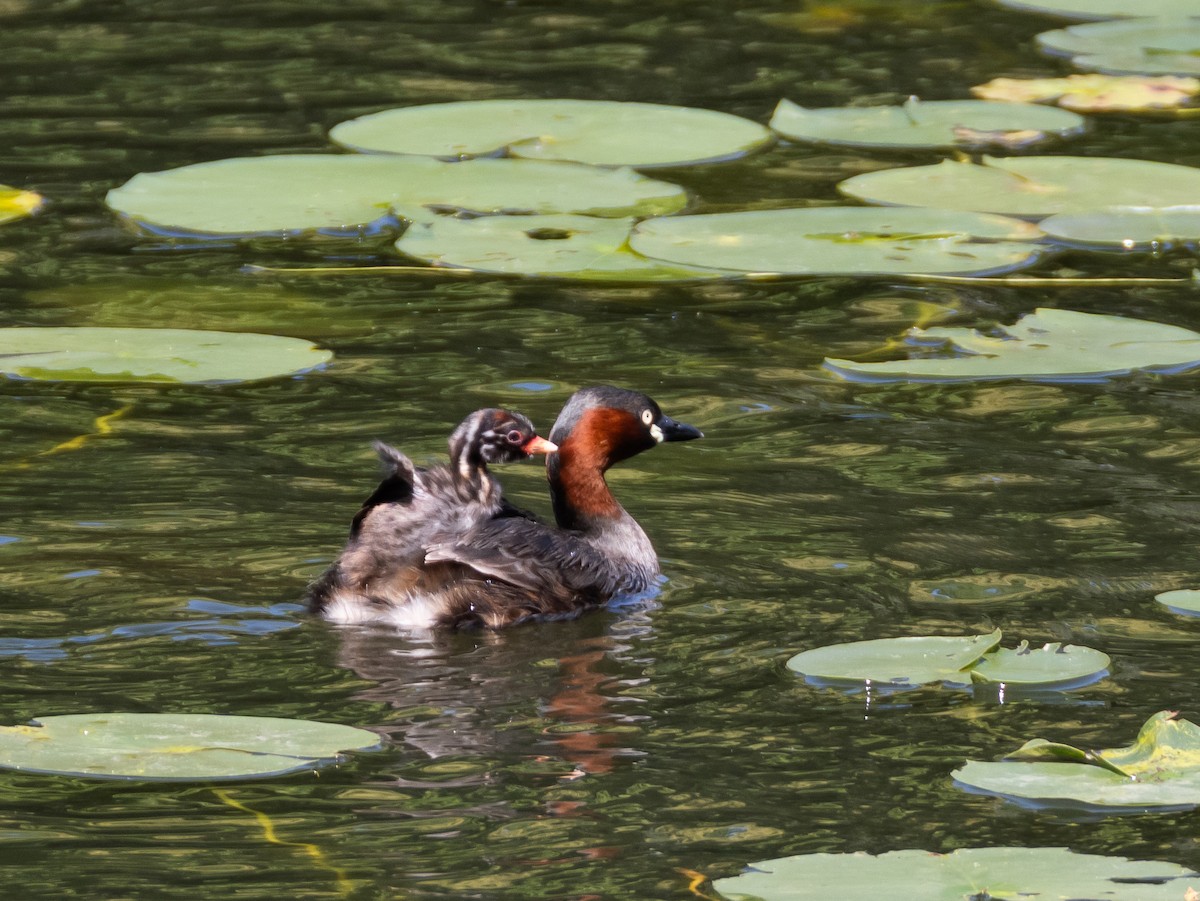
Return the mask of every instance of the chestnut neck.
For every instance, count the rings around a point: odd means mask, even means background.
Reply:
[[[548,475],[556,521],[561,528],[585,531],[628,516],[607,485],[604,474],[611,465],[641,450],[642,435],[639,421],[627,411],[606,408],[596,408],[585,411],[566,438],[558,442],[559,450],[548,457]]]

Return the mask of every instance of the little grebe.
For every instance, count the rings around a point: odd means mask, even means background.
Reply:
[[[658,575],[658,560],[647,535],[610,492],[603,475],[610,466],[665,441],[683,441],[702,437],[700,430],[666,417],[652,399],[637,392],[602,385],[577,391],[567,402],[550,433],[557,450],[547,457],[547,471],[558,528],[538,523],[502,500],[456,507],[453,514],[421,507],[428,519],[418,530],[420,551],[412,552],[413,542],[400,549],[399,562],[390,556],[389,520],[369,512],[356,518],[357,533],[330,573],[337,572],[333,591],[325,587],[330,574],[315,587],[313,607],[327,617],[341,622],[375,620],[413,627],[481,625],[495,630],[533,617],[569,617],[619,597],[649,590]],[[374,574],[382,568],[401,577],[380,581]],[[375,494],[386,493],[387,480]],[[404,522],[412,523],[413,509]]]
[[[449,438],[450,464],[418,469],[402,452],[379,441],[374,446],[387,470],[385,477],[352,520],[349,543],[329,569],[308,590],[309,609],[337,622],[359,622],[394,619],[402,610],[414,617],[413,625],[429,624],[420,599],[440,582],[425,566],[425,555],[431,540],[469,530],[475,523],[497,516],[521,514],[504,500],[500,485],[487,469],[487,464],[511,462],[554,451],[556,446],[538,436],[531,422],[522,414],[500,409],[483,409],[469,415]]]

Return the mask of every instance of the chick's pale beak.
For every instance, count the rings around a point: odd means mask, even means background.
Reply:
[[[523,445],[522,449],[525,453],[530,455],[537,454],[548,454],[558,450],[558,445],[536,435]]]
[[[651,433],[658,442],[684,441],[702,438],[703,434],[700,430],[690,425],[676,421],[667,416],[663,415],[651,426]]]

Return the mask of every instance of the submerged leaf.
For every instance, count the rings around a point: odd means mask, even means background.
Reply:
[[[1102,898],[1108,901],[1180,901],[1188,883],[1198,874],[1172,863],[1080,854],[1061,848],[973,848],[940,855],[920,850],[891,851],[877,856],[861,852],[842,854],[807,854],[754,862],[739,876],[713,880],[713,886],[722,897],[735,901],[875,901],[882,899],[1033,899]]]
[[[735,158],[772,141],[771,133],[756,122],[712,110],[644,103],[563,99],[463,101],[386,110],[338,124],[330,132],[331,139],[348,148],[361,151],[428,155],[449,160],[498,154],[527,159],[575,161],[594,165],[644,167],[694,164]]]
[[[1177,326],[1120,317],[1052,309],[1039,309],[993,336],[964,328],[911,329],[907,340],[913,350],[950,347],[959,355],[921,358],[889,362],[865,363],[826,358],[824,366],[838,376],[878,381],[954,381],[1006,379],[1055,380],[1096,380],[1137,371],[1178,372],[1200,366],[1200,334]]]
[[[378,734],[339,724],[264,717],[183,714],[107,713],[41,717],[28,726],[0,727],[0,767],[37,773],[134,780],[216,780],[276,776],[334,763],[345,750],[371,750],[381,745]]]
[[[270,335],[180,329],[33,327],[25,328],[0,328],[0,373],[19,378],[57,381],[212,383],[247,381],[302,373],[317,368],[332,359],[332,354],[300,339]]]
[[[998,103],[977,100],[919,101],[912,99],[898,107],[807,109],[785,99],[778,104],[770,123],[773,130],[792,140],[840,145],[893,148],[923,147],[936,148],[1002,143],[1014,140],[1010,135],[1021,134],[1023,143],[1032,143],[1056,135],[1062,137],[1082,131],[1085,121],[1075,114],[1034,104]]]

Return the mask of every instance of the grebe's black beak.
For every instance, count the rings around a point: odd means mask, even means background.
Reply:
[[[687,441],[702,438],[703,434],[700,430],[693,426],[676,421],[665,415],[661,415],[651,426],[650,431],[655,440],[659,442]]]

